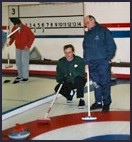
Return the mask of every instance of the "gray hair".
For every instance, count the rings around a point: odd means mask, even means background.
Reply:
[[[94,16],[90,15],[86,16],[89,17],[90,20],[94,20],[96,23],[96,20]]]

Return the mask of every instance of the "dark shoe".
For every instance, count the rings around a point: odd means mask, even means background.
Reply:
[[[17,76],[15,80],[21,81],[23,78],[18,77]]]
[[[67,103],[72,103],[74,101],[72,101],[75,94],[75,91],[73,90],[71,90],[71,92],[67,100]]]
[[[19,83],[21,81],[17,80],[14,80],[13,84]]]
[[[78,107],[80,108],[78,109],[83,109],[85,106],[85,101],[82,99],[80,99]]]
[[[90,109],[93,110],[98,109],[102,109],[102,104],[95,103],[91,105]]]
[[[14,84],[19,83],[22,79],[23,78],[17,77],[16,77],[13,83]]]
[[[105,113],[109,111],[110,105],[108,103],[107,105],[103,105],[102,113],[103,112]]]
[[[20,81],[23,82],[28,82],[28,78],[24,78]]]
[[[6,80],[2,83],[7,83],[11,82],[11,80]]]

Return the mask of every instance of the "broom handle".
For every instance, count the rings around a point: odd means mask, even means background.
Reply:
[[[52,107],[56,99],[57,98],[60,91],[62,87],[63,83],[62,83],[57,91],[57,93],[56,93],[54,98],[47,112],[46,113],[44,118],[47,118],[48,115],[51,110]]]
[[[9,54],[9,52],[7,56],[8,60],[8,66],[10,63]]]
[[[12,32],[8,35],[7,34],[7,38],[8,38],[19,30],[20,30],[20,27],[17,28],[17,29]],[[8,60],[8,66],[10,63],[9,53],[9,49],[8,47],[8,52],[7,56]]]
[[[89,67],[88,65],[86,69],[87,75],[87,89],[88,103],[88,117],[92,116],[91,115],[90,110],[90,90],[89,77]]]
[[[8,38],[19,30],[20,30],[20,27],[17,28],[17,29],[12,32],[8,35],[7,34],[7,38]]]

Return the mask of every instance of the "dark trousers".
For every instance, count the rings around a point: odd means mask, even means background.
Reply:
[[[111,75],[110,64],[108,60],[106,59],[99,59],[101,60],[97,60],[88,62],[89,68],[90,77],[92,80],[94,84],[95,92],[95,100],[96,104],[98,102],[103,102],[105,104],[110,104],[111,102]]]
[[[64,97],[68,99],[70,95],[71,90],[76,89],[77,89],[77,98],[81,98],[84,97],[84,88],[86,81],[86,79],[82,77],[79,76],[74,79],[74,84],[64,81],[66,82],[64,82],[62,87],[59,93],[64,96]],[[59,83],[55,88],[55,91],[56,93],[60,85]]]

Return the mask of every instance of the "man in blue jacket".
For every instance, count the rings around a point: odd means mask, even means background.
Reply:
[[[110,31],[106,28],[101,26],[97,23],[95,18],[91,15],[87,15],[84,20],[86,28],[87,26],[88,31],[85,32],[85,34],[83,44],[83,57],[86,68],[89,67],[90,78],[92,79],[94,85],[95,91],[95,103],[92,104],[90,108],[92,110],[98,109],[102,109],[102,112],[108,112],[110,107],[111,101],[112,103],[111,96],[111,83],[110,85],[111,78],[111,74],[110,67],[111,59],[114,57],[116,49],[116,45],[114,41]]]

